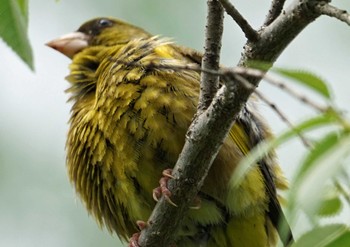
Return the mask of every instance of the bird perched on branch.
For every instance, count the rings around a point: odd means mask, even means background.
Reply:
[[[86,22],[75,32],[49,42],[48,45],[71,58],[70,73],[66,78],[70,83],[69,92],[72,106],[69,132],[67,142],[67,164],[69,177],[87,209],[97,220],[99,224],[105,226],[124,240],[128,240],[138,229],[137,221],[141,220],[146,222],[156,203],[152,197],[153,191],[157,186],[163,170],[173,167],[184,144],[186,132],[196,111],[199,95],[200,72],[196,71],[175,69],[176,66],[200,65],[202,55],[194,50],[176,45],[166,39],[153,36],[140,28],[121,21],[109,18],[98,18]],[[196,209],[189,209],[175,238],[175,244],[179,247],[205,246],[210,247],[260,247],[275,246],[278,238],[277,226],[284,218],[277,196],[276,188],[285,189],[287,185],[273,153],[269,154],[248,172],[240,184],[233,186],[230,180],[240,160],[258,143],[271,135],[269,129],[256,111],[255,103],[250,99],[232,128],[221,148],[198,195],[200,202]],[[290,234],[283,242],[287,243],[292,239]]]

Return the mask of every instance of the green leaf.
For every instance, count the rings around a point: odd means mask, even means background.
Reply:
[[[33,71],[33,59],[31,47],[27,36],[28,16],[28,4],[27,0],[0,0],[0,7],[1,5],[0,14],[1,19],[0,24],[0,36],[20,57]]]
[[[347,132],[343,132],[339,133],[333,132],[321,140],[310,153],[303,164],[293,183],[294,184],[293,191],[291,191],[291,202],[297,202],[301,208],[302,208],[311,216],[315,215],[316,211],[319,207],[324,191],[323,189],[327,181],[332,178],[341,170],[342,162],[350,153],[350,134]]]
[[[350,242],[350,237],[349,228],[348,231],[335,239],[331,244],[327,245],[327,247],[348,247]]]
[[[333,225],[328,225],[320,227],[315,228],[305,234],[292,245],[292,247],[349,247],[350,232],[349,228],[345,225],[341,224],[335,224]]]
[[[25,22],[28,23],[28,0],[17,0],[18,4],[19,7],[23,17],[25,18]]]
[[[306,71],[278,68],[273,68],[273,71],[290,78],[301,84],[310,88],[324,97],[330,100],[331,96],[331,95],[326,82],[316,75],[310,72]]]
[[[323,201],[322,202],[319,209],[318,210],[317,214],[322,217],[329,217],[334,216],[340,213],[342,208],[342,203],[340,198],[338,197],[340,196],[336,196],[332,198],[328,198]]]
[[[321,140],[317,143],[305,159],[301,167],[301,170],[298,172],[297,177],[301,178],[309,169],[313,165],[318,165],[314,163],[316,159],[317,159],[323,154],[330,148],[338,142],[340,137],[339,138],[339,133],[335,132],[332,132],[326,136]]]
[[[248,60],[246,66],[250,68],[257,69],[262,71],[266,71],[270,69],[273,65],[274,64],[262,61],[252,60]]]
[[[303,132],[336,123],[337,119],[334,117],[333,113],[329,112],[307,120],[299,124],[293,128],[272,139],[266,140],[260,143],[250,151],[244,159],[242,159],[235,172],[232,177],[230,182],[232,187],[239,185],[247,172],[252,166],[257,164],[257,162],[272,150],[278,146],[299,135],[297,134]]]

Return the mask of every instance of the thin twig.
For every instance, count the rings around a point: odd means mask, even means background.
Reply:
[[[267,26],[273,22],[281,13],[285,2],[285,0],[273,0],[270,7],[269,12],[264,23],[265,26]]]
[[[220,66],[220,59],[221,43],[223,31],[223,27],[224,11],[221,4],[216,0],[207,0],[208,12],[206,28],[206,36],[204,50],[204,54],[202,60],[202,68],[212,70],[218,70]],[[216,93],[219,86],[219,79],[218,75],[213,74],[204,72],[201,75],[200,85],[201,91],[200,89],[199,102],[198,107],[199,113],[204,110],[207,109]]]
[[[296,130],[294,126],[291,122],[279,107],[265,96],[251,84],[241,76],[252,76],[262,78],[267,82],[285,91],[295,98],[308,105],[321,112],[326,112],[327,108],[320,106],[314,102],[304,95],[289,87],[284,83],[275,79],[271,76],[267,75],[264,71],[257,70],[257,69],[237,67],[236,68],[228,69],[227,68],[218,70],[204,69],[196,65],[190,65],[186,64],[182,65],[176,64],[158,64],[151,63],[142,66],[149,68],[167,69],[178,70],[189,70],[201,72],[205,71],[205,73],[220,76],[223,78],[227,77],[232,78],[234,77],[248,89],[254,91],[254,93],[274,111],[289,128]],[[311,143],[300,132],[296,131],[305,147],[310,148],[312,147]],[[230,78],[224,82],[231,81]]]
[[[318,112],[325,113],[330,108],[322,106],[314,101],[310,98],[296,90],[290,87],[285,83],[281,81],[279,81],[272,77],[268,75],[265,75],[264,77],[265,81],[279,88],[298,100],[303,103],[308,105],[318,111]]]
[[[218,76],[223,76],[226,74],[236,74],[250,76],[263,79],[268,83],[276,87],[280,88],[280,89],[301,102],[309,106],[319,112],[324,113],[328,111],[330,107],[320,105],[314,101],[310,98],[289,86],[285,83],[277,79],[263,71],[256,69],[243,67],[227,68],[220,68],[219,70],[207,69],[202,68],[195,64],[190,65],[188,64],[179,65],[178,63],[176,64],[166,63],[160,64],[150,63],[146,65],[144,63],[142,66],[147,68],[169,69],[174,70],[188,70],[202,72]],[[136,65],[134,63],[126,63],[129,65]],[[140,64],[136,64],[140,66]]]
[[[256,95],[272,109],[281,119],[289,128],[295,131],[298,135],[300,139],[306,148],[311,148],[312,146],[311,142],[299,131],[295,128],[295,127],[283,112],[276,104],[271,101],[266,97],[258,90],[255,90],[254,94]]]
[[[252,28],[248,22],[239,12],[229,1],[230,0],[219,0],[225,10],[233,19],[240,27],[245,34],[245,37],[250,41],[254,41],[258,40],[259,36],[257,31]]]
[[[350,194],[338,180],[335,180],[333,181],[336,187],[340,192],[343,196],[345,200],[346,200],[349,205],[350,205]]]
[[[343,22],[344,22],[350,26],[350,15],[346,10],[342,10],[335,7],[329,4],[319,4],[316,6],[316,10],[319,11],[320,14],[325,15],[336,18],[337,19]]]
[[[276,104],[272,102],[253,86],[243,77],[238,75],[236,75],[236,79],[241,83],[248,89],[254,90],[254,94],[264,102],[280,117],[283,122],[285,122],[288,127],[293,130],[296,131],[299,137],[306,148],[311,148],[312,144],[307,140],[308,139],[301,134],[294,126],[284,113],[280,109]]]
[[[281,81],[278,80],[270,75],[267,74],[263,71],[257,69],[249,68],[244,68],[236,67],[238,68],[234,68],[235,73],[244,74],[255,77],[264,79],[264,80],[272,85],[277,87],[284,91],[293,97],[305,104],[308,105],[313,108],[319,112],[325,112],[329,109],[328,108],[320,105],[305,95],[302,94],[296,90],[290,87],[285,83]]]

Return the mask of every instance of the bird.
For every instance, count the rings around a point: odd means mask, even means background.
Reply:
[[[47,43],[48,46],[67,56],[71,61],[69,74],[66,78],[70,85],[66,91],[72,105],[66,147],[68,176],[81,200],[100,226],[105,226],[111,233],[116,233],[121,240],[128,242],[130,237],[139,230],[138,221],[146,222],[156,203],[152,196],[163,171],[174,166],[184,144],[187,130],[196,112],[199,97],[201,72],[197,70],[180,70],[180,66],[200,66],[203,54],[196,50],[175,44],[171,39],[151,34],[141,28],[121,20],[107,17],[99,17],[85,22],[74,32],[62,36]],[[277,190],[287,190],[288,183],[278,163],[275,153],[271,151],[249,170],[238,185],[233,186],[230,181],[239,163],[257,144],[273,135],[266,122],[259,113],[257,100],[252,96],[244,106],[221,147],[198,194],[200,201],[198,207],[189,209],[179,229],[175,234],[175,245],[179,247],[205,246],[210,247],[261,247],[276,246],[279,240],[278,226],[286,221],[282,211]],[[294,239],[289,229],[287,237],[281,240],[287,247]]]

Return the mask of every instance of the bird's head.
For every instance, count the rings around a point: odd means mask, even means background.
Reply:
[[[62,36],[47,43],[46,45],[62,53],[71,59],[76,54],[81,51],[85,48],[89,46],[111,46],[126,43],[133,39],[148,38],[152,36],[142,29],[138,27],[134,26],[122,21],[110,18],[97,18],[87,22],[80,26],[78,30],[72,33],[67,34]]]

